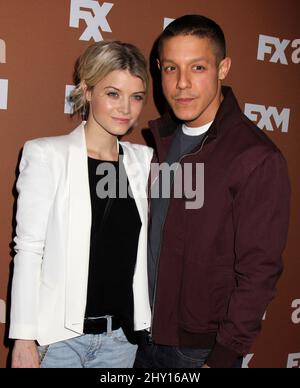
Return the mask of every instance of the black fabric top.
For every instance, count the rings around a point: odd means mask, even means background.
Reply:
[[[141,222],[135,200],[127,194],[127,198],[120,198],[119,191],[119,180],[125,181],[127,188],[129,184],[121,158],[116,162],[107,162],[88,158],[89,179],[92,211],[92,219],[90,243],[90,255],[87,300],[85,317],[97,317],[107,315],[113,315],[120,319],[124,332],[133,331],[133,297],[132,284],[136,261],[138,241],[141,226]],[[108,169],[115,171],[108,181]],[[103,199],[103,193],[109,194]],[[114,187],[117,188],[114,194]],[[102,168],[102,173],[98,170]]]

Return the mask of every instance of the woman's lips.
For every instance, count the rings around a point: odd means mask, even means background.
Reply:
[[[114,120],[121,124],[128,124],[130,121],[130,119],[124,118],[113,117],[113,121]]]

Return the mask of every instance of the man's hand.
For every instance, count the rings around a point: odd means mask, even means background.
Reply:
[[[203,364],[201,368],[210,368],[207,364]]]
[[[12,368],[39,368],[40,366],[39,354],[38,351],[37,346],[34,340],[16,340],[14,346],[12,354]]]

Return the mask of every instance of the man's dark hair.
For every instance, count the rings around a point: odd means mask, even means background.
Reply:
[[[163,45],[166,40],[173,37],[181,35],[189,35],[196,36],[200,38],[206,38],[210,39],[213,44],[216,57],[218,63],[226,57],[226,44],[224,34],[221,28],[217,23],[210,19],[204,16],[200,15],[185,15],[176,19],[167,26],[160,36],[158,42],[158,56],[160,57]]]

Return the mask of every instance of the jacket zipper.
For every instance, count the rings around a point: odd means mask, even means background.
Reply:
[[[162,243],[162,239],[164,232],[164,228],[166,220],[168,215],[170,203],[170,200],[168,206],[168,207],[165,219],[161,229],[161,231],[159,251],[156,264],[155,283],[154,287],[153,300],[152,309],[151,324],[149,336],[152,343],[153,339],[153,328],[154,314],[155,308],[156,292],[157,288],[158,270],[160,260],[160,256]],[[183,155],[179,160],[178,163],[182,163],[180,162],[186,157],[198,154],[202,149],[205,143],[209,136],[208,134],[203,140],[200,147],[196,152]],[[171,192],[174,184],[174,180],[173,179],[172,185],[170,189],[170,194]],[[175,176],[176,172],[175,172],[174,177],[175,179]],[[150,210],[150,205],[149,207],[149,212]]]

